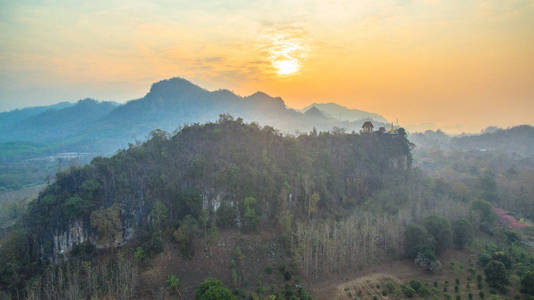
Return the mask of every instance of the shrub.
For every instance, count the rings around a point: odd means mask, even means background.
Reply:
[[[431,294],[430,290],[427,287],[423,286],[418,290],[418,294],[422,296],[426,296]]]
[[[415,290],[417,293],[420,290],[423,285],[422,284],[419,280],[411,280],[409,284],[411,288]]]
[[[433,272],[438,270],[441,269],[441,263],[437,260],[435,255],[433,251],[429,248],[424,248],[424,249],[417,253],[416,257],[414,261],[416,265],[425,269],[426,270]]]
[[[201,283],[199,287],[195,291],[195,300],[236,300],[237,298],[232,294],[230,290],[225,287],[219,280],[215,280],[210,278]]]
[[[493,260],[487,264],[484,271],[486,276],[486,280],[489,286],[495,288],[499,289],[503,289],[508,282],[505,265],[501,261]]]
[[[395,290],[395,285],[392,283],[386,283],[385,286],[386,290],[390,293],[393,293]]]
[[[413,297],[416,293],[416,292],[413,288],[409,287],[411,286],[401,285],[402,290],[405,296],[409,298]]]

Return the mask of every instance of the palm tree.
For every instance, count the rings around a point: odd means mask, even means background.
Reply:
[[[166,281],[167,286],[171,291],[171,292],[177,294],[180,300],[182,298],[180,288],[181,290],[181,281],[177,276],[173,275],[169,275],[167,280]]]

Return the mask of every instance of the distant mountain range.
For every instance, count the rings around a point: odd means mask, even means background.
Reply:
[[[378,114],[364,111],[356,109],[350,109],[335,103],[329,102],[331,103],[314,103],[300,110],[304,112],[309,110],[315,108],[319,110],[328,116],[343,121],[359,121],[369,119],[384,123],[388,122],[384,117]]]
[[[184,125],[216,120],[220,114],[226,113],[249,122],[255,121],[261,125],[268,125],[287,133],[306,132],[313,130],[325,131],[337,127],[344,128],[349,131],[358,131],[365,120],[375,120],[378,126],[383,126],[386,120],[377,114],[346,108],[332,103],[324,104],[314,104],[304,111],[298,111],[287,107],[280,97],[272,97],[262,92],[258,92],[246,97],[239,96],[228,90],[209,91],[181,78],[174,78],[154,83],[144,97],[120,105],[114,102],[101,102],[91,99],[81,100],[75,103],[63,102],[51,106],[33,107],[0,113],[0,138],[1,148],[20,147],[19,143],[43,143],[46,147],[33,146],[37,149],[47,149],[46,154],[62,151],[75,151],[108,154],[137,140],[144,140],[153,129],[172,131]],[[37,156],[45,153],[29,152],[25,157]]]
[[[31,117],[47,111],[59,110],[71,106],[75,104],[68,102],[61,102],[56,104],[47,106],[27,107],[29,108],[18,109],[7,112],[0,112],[0,130],[6,129],[22,121]]]

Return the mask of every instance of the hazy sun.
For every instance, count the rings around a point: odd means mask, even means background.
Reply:
[[[278,34],[270,37],[272,43],[269,50],[271,63],[273,67],[278,75],[289,75],[297,73],[301,67],[301,62],[307,50],[303,43],[302,39],[292,37],[282,34]]]
[[[277,69],[277,73],[280,75],[287,75],[295,73],[299,70],[300,66],[299,62],[297,59],[293,58],[291,59],[287,59],[275,61],[272,62],[274,68]]]

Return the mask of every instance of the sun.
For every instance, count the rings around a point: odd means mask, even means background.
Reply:
[[[272,66],[278,75],[283,76],[293,75],[299,72],[301,68],[303,58],[306,56],[307,48],[304,44],[301,38],[289,36],[278,33],[280,34],[271,35],[270,38],[271,42],[269,47],[270,61]]]
[[[293,74],[299,71],[300,67],[300,65],[299,61],[295,58],[290,58],[292,59],[286,59],[274,61],[272,63],[273,67],[277,70],[277,74],[282,75],[288,75]]]

